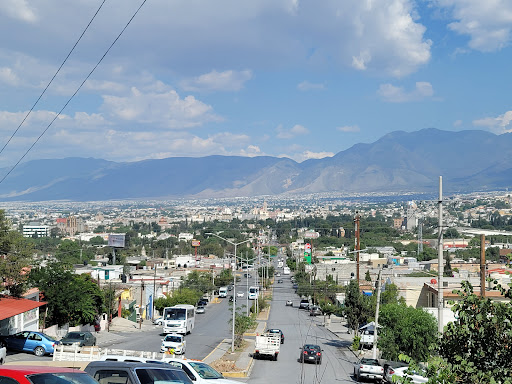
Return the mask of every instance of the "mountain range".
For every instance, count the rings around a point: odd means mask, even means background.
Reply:
[[[20,164],[0,185],[0,201],[47,201],[51,200],[96,201],[120,199],[198,198],[320,193],[324,192],[345,193],[431,192],[437,190],[439,176],[443,176],[443,190],[447,192],[465,192],[503,189],[512,186],[512,133],[498,135],[480,130],[446,131],[430,128],[414,132],[395,131],[370,144],[357,144],[328,158],[308,160],[300,163],[287,158],[270,157],[210,156],[197,158],[179,157],[131,162],[118,162],[89,158],[71,158],[35,160]],[[8,172],[9,168],[0,169],[1,177]]]

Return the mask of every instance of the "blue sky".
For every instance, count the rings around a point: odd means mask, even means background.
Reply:
[[[250,0],[148,0],[92,76],[30,153],[25,160],[76,156],[125,161],[182,156],[231,155],[254,156],[287,156],[297,161],[331,156],[356,144],[372,142],[395,130],[413,131],[433,127],[445,130],[484,129],[500,135],[511,130],[511,56],[512,2],[504,0]],[[0,149],[24,118],[98,8],[103,0],[2,0],[0,8]],[[0,156],[0,167],[14,164],[48,125],[123,28],[143,0],[106,0],[94,21],[33,112]]]

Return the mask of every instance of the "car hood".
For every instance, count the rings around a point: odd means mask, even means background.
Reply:
[[[69,343],[69,344],[74,343],[80,343],[84,342],[84,340],[71,338],[63,338],[59,341],[64,344]]]
[[[185,343],[177,342],[164,341],[163,343],[162,341],[162,345],[166,346],[167,347],[178,347],[183,345]]]

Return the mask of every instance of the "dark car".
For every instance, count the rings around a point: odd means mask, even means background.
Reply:
[[[91,376],[84,372],[70,368],[39,366],[31,366],[29,362],[25,365],[0,366],[0,382],[5,383],[32,384],[98,384]]]
[[[301,352],[299,358],[299,362],[303,363],[307,362],[311,362],[317,364],[321,364],[322,358],[322,350],[319,345],[305,344],[304,346],[300,348]]]
[[[203,298],[199,300],[197,304],[197,306],[206,306],[208,302],[208,300]]]
[[[61,343],[50,336],[40,332],[23,331],[12,335],[4,336],[0,336],[0,347],[3,346],[10,350],[26,352],[31,352],[38,356],[43,356],[46,354],[53,354],[56,345]]]
[[[119,384],[151,384],[174,383],[192,384],[192,381],[182,369],[174,367],[168,364],[152,363],[105,361],[93,361],[86,366],[84,370],[101,384],[108,384],[112,383]]]
[[[283,280],[282,279],[278,279],[277,282],[278,283],[283,283]]]
[[[303,299],[300,301],[299,308],[300,309],[308,309],[309,305],[310,305],[308,300],[307,299]]]
[[[81,347],[84,346],[96,346],[96,337],[90,332],[73,332],[69,332],[59,341],[65,345],[71,345],[76,344]]]
[[[284,338],[284,333],[279,329],[269,329],[268,328],[267,333],[279,334],[280,336],[280,340],[281,344],[284,344],[285,336]]]

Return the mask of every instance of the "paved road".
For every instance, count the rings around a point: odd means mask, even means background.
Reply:
[[[270,382],[291,384],[300,383],[353,383],[352,375],[354,357],[350,352],[342,347],[340,340],[322,325],[323,317],[310,317],[308,312],[298,309],[299,297],[295,294],[288,276],[283,276],[283,284],[276,284],[273,293],[272,307],[267,326],[271,328],[279,328],[285,333],[285,342],[281,347],[278,362],[267,360],[255,360],[253,369],[248,384],[265,384]],[[300,347],[305,343],[319,344],[323,349],[323,359],[321,365],[309,364],[302,364],[298,362]],[[288,299],[294,300],[294,307],[286,307],[285,304]]]

